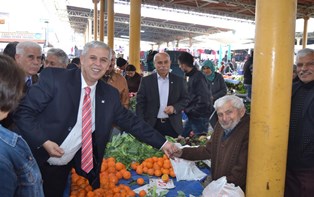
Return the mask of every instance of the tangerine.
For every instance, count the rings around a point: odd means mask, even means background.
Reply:
[[[138,186],[139,185],[143,185],[145,182],[143,178],[138,178],[137,181]]]
[[[145,190],[141,190],[139,193],[139,197],[145,197],[147,193],[146,192]]]

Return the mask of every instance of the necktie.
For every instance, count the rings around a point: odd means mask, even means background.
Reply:
[[[82,147],[81,166],[82,170],[84,170],[88,174],[93,167],[93,158],[92,137],[92,112],[90,94],[91,89],[88,87],[85,88],[85,93],[82,110]]]
[[[28,77],[26,81],[26,86],[29,87],[31,86],[32,82],[32,81],[31,77]]]

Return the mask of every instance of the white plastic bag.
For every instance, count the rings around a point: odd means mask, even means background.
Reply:
[[[206,176],[207,176],[206,174],[199,169],[196,165],[194,161],[190,161],[178,158],[177,158],[174,160],[171,159],[171,163],[173,167],[174,171],[176,175],[176,179],[177,181],[184,180],[200,180]]]
[[[227,180],[225,176],[223,176],[217,180],[213,181],[208,185],[205,188],[202,193],[203,197],[245,197],[245,195],[241,188],[239,186],[235,187],[235,185],[231,183],[227,183]]]
[[[203,172],[196,166],[195,161],[191,161],[179,158],[175,158],[175,160],[171,159],[170,160],[173,168],[176,175],[176,179],[177,181],[184,180],[200,180],[204,178],[207,174]],[[179,147],[180,148],[189,147],[191,146],[185,145],[187,146],[183,146],[179,143],[175,143],[175,145]]]

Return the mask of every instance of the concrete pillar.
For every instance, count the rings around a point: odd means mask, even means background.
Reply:
[[[297,0],[256,0],[256,28],[253,71],[253,81],[251,113],[249,149],[246,197],[279,197],[284,195],[284,191],[286,164],[290,111],[292,80],[292,70],[295,36],[295,24],[297,4]]]
[[[107,33],[108,41],[107,41],[109,46],[113,49],[114,47],[114,27],[115,29],[114,24],[114,0],[107,0],[107,13],[108,15],[107,19],[108,17],[107,26]]]
[[[130,16],[129,35],[130,44],[129,47],[129,63],[134,65],[138,71],[136,72],[140,72],[140,38],[141,18],[141,0],[133,0],[131,1],[130,2]]]
[[[305,16],[303,17],[304,21],[304,25],[303,34],[303,38],[302,47],[305,48],[306,48],[307,44],[308,33],[308,29],[307,31],[309,17],[307,16]]]
[[[104,40],[104,10],[105,4],[104,0],[100,0],[100,9],[99,24],[99,40],[103,42]]]
[[[98,34],[98,10],[97,5],[99,1],[100,0],[93,0],[94,6],[94,40],[97,40]]]

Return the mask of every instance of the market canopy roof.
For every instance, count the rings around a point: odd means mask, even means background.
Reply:
[[[168,9],[200,15],[207,14],[231,18],[235,20],[242,20],[254,24],[255,20],[255,0],[142,0],[142,5],[147,6],[154,6],[158,9]],[[214,34],[221,32],[231,31],[232,29],[211,26],[210,22],[206,25],[198,25],[193,23],[175,22],[175,18],[171,20],[167,20],[150,17],[141,17],[141,30],[146,32],[141,34],[141,40],[157,43],[169,42],[186,38],[192,38],[197,36]],[[67,5],[67,11],[68,17],[72,28],[79,33],[84,33],[88,23],[88,19],[93,19],[93,9],[83,8]],[[114,20],[115,32],[114,30],[115,37],[125,36],[129,36],[129,15],[123,14],[115,13]],[[297,18],[302,18],[305,16],[314,17],[314,9],[313,0],[298,0],[297,13]],[[117,8],[117,4],[128,4],[129,0],[121,0],[119,1],[115,1],[115,11]],[[107,16],[105,13],[105,35],[107,31]],[[169,19],[171,18],[171,14],[169,14]],[[89,2],[92,6],[92,1]]]

